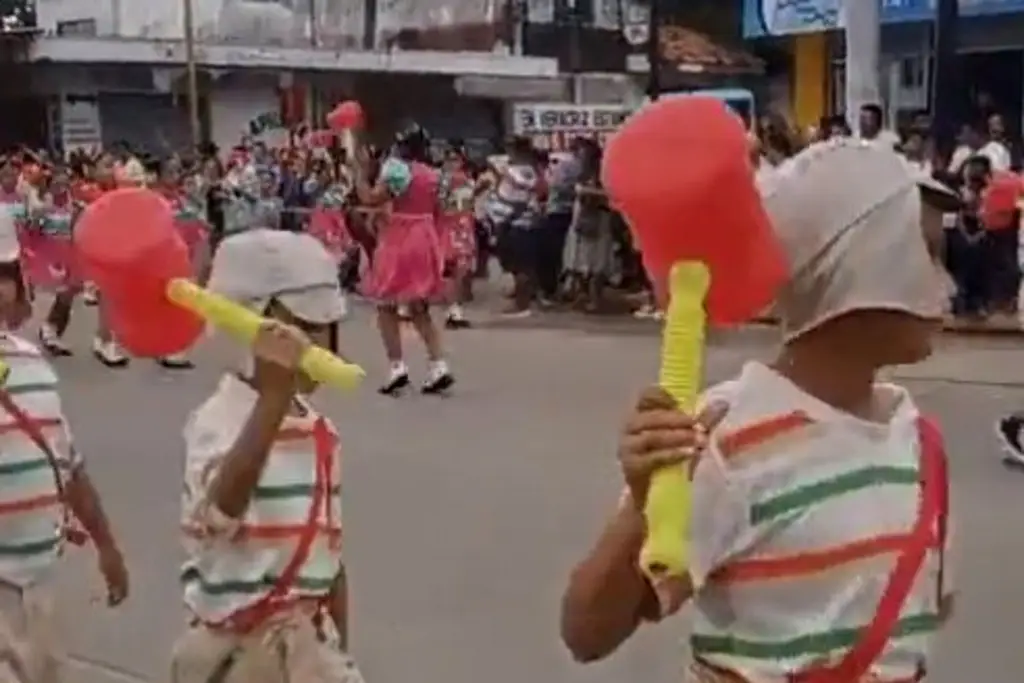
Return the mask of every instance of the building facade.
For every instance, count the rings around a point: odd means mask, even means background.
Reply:
[[[842,0],[744,0],[743,31],[747,38],[786,42],[793,57],[792,105],[795,118],[804,125],[813,125],[823,114],[843,112],[844,69],[843,65]],[[1005,114],[1012,127],[1020,129],[1024,99],[1024,0],[960,0],[960,70],[964,85],[964,111],[979,111],[979,102],[988,101],[990,108]],[[885,108],[893,125],[929,106],[931,93],[932,40],[935,0],[882,0],[881,69],[880,80]]]
[[[372,123],[381,129],[392,128],[405,118],[414,118],[439,135],[486,139],[498,135],[504,118],[503,93],[560,98],[564,95],[556,58],[523,56],[514,4],[503,0],[191,0],[195,58],[198,65],[203,136],[223,146],[235,143],[243,133],[281,135],[269,123],[280,118],[314,118],[341,98],[360,98]],[[51,134],[59,145],[124,141],[152,148],[179,148],[191,139],[186,95],[185,0],[36,0],[39,34],[30,51],[33,95],[46,100]],[[530,0],[530,9],[541,18],[552,15],[553,0]],[[604,0],[593,0],[594,21],[609,21]],[[460,97],[466,78],[477,92]]]

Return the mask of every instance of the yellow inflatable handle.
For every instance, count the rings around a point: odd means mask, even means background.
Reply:
[[[265,319],[247,308],[231,300],[204,289],[188,279],[176,278],[168,282],[166,294],[171,301],[195,313],[218,328],[246,344],[252,343]],[[358,366],[347,362],[327,350],[313,345],[304,353],[300,367],[313,380],[342,389],[352,389],[357,387],[365,375],[364,371]]]
[[[691,412],[695,410],[701,384],[706,322],[705,299],[710,283],[710,274],[706,266],[699,262],[679,262],[672,268],[669,280],[669,300],[662,340],[659,385],[671,395],[681,410]],[[691,484],[686,464],[666,468],[655,473],[652,478],[644,512],[647,525],[647,536],[640,555],[641,570],[652,580],[683,577],[687,571],[689,563],[689,531],[691,511]]]

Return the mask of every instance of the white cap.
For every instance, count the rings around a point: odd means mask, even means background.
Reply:
[[[307,234],[267,229],[254,229],[225,238],[217,249],[208,286],[214,291],[246,305],[262,308],[275,299],[299,319],[312,324],[331,324],[343,319],[346,310],[335,263],[321,243]]]
[[[18,260],[21,252],[16,220],[9,210],[0,206],[0,263],[8,263]]]

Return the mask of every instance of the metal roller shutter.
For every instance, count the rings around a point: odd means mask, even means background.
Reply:
[[[176,102],[172,96],[168,94],[103,93],[98,96],[104,147],[109,147],[118,142],[126,142],[134,149],[139,149],[156,154],[167,154],[187,148],[191,144],[187,109],[183,101]]]

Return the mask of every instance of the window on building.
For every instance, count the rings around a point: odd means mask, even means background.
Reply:
[[[97,28],[95,19],[83,19],[67,21],[58,21],[56,27],[56,32],[58,36],[96,37],[97,33]]]

